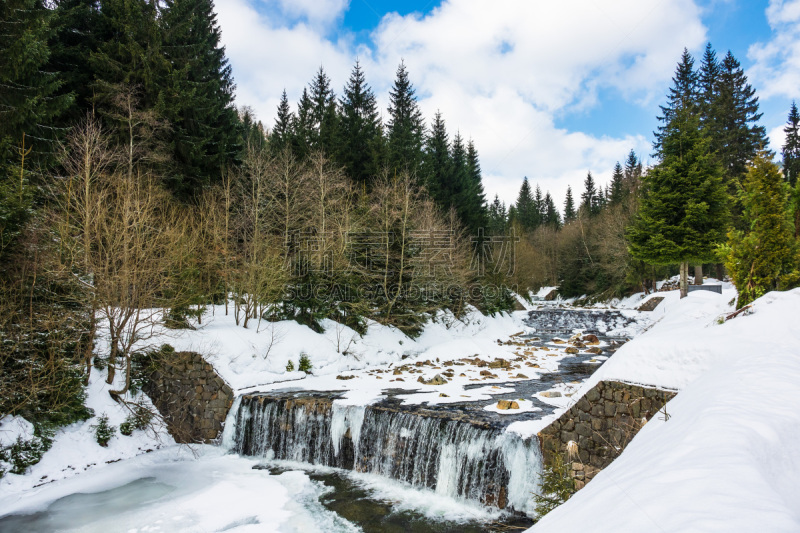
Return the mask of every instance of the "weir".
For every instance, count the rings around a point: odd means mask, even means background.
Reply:
[[[407,409],[384,403],[367,406],[349,406],[324,393],[297,393],[244,394],[238,403],[234,431],[227,436],[226,444],[232,451],[245,455],[308,463],[314,465],[334,467],[378,475],[407,483],[414,487],[430,489],[441,495],[480,502],[485,505],[522,512],[532,512],[532,494],[538,490],[541,456],[538,442],[535,437],[527,440],[498,426],[483,421],[466,419],[461,415],[443,410]]]

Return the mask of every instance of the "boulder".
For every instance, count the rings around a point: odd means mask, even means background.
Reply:
[[[575,347],[569,347],[565,350],[567,354],[577,354],[579,353],[579,349]]]
[[[592,334],[587,334],[582,337],[582,341],[589,344],[599,344],[599,340],[597,336]]]
[[[439,374],[438,374],[429,380],[424,380],[422,376],[418,377],[418,382],[427,385],[442,385],[447,383],[448,381]]]
[[[548,398],[553,398],[560,397],[562,396],[561,392],[555,391],[545,391],[538,394],[540,395],[540,396]]]
[[[519,405],[516,401],[508,400],[499,400],[497,403],[497,408],[503,410],[515,409],[519,409]]]

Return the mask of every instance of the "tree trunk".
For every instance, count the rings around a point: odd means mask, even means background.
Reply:
[[[680,267],[680,285],[679,283],[680,291],[680,297],[683,298],[688,295],[688,262],[681,262]]]
[[[722,281],[724,277],[724,265],[720,263],[716,263],[716,278],[720,281]]]
[[[695,285],[703,285],[703,271],[702,264],[697,264],[699,265],[695,265],[694,282]]]

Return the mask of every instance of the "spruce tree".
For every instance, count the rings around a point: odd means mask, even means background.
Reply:
[[[487,231],[488,235],[502,235],[505,233],[507,225],[507,218],[506,207],[504,203],[500,201],[499,196],[495,195],[493,202],[489,205],[488,212],[488,224]]]
[[[357,60],[340,100],[339,138],[340,142],[337,159],[344,168],[347,175],[357,183],[368,185],[378,175],[379,167],[382,128],[376,98],[366,81],[364,73]]]
[[[311,116],[310,147],[314,150],[321,150],[330,156],[335,155],[338,148],[337,125],[338,120],[335,94],[331,86],[331,81],[321,66],[311,83],[308,95],[311,101]]]
[[[524,177],[514,208],[515,218],[523,228],[528,231],[532,231],[539,223],[539,214],[535,204],[535,200],[527,177]]]
[[[668,97],[668,102],[666,106],[660,106],[662,115],[657,118],[662,123],[654,134],[655,138],[654,145],[655,155],[661,155],[661,145],[674,116],[679,108],[692,113],[696,112],[697,98],[698,75],[694,68],[694,59],[685,47],[672,80],[672,86],[669,90]]]
[[[425,147],[420,171],[423,182],[435,203],[443,209],[449,209],[451,195],[450,184],[452,173],[452,160],[450,150],[450,144],[445,122],[440,112],[436,111],[431,129],[426,138]]]
[[[314,131],[313,110],[313,104],[308,92],[307,88],[304,88],[299,102],[297,114],[294,119],[292,128],[291,143],[293,153],[298,160],[303,161],[310,153],[312,149],[315,135]]]
[[[621,203],[627,192],[624,184],[625,176],[621,165],[618,161],[613,169],[612,180],[610,187],[609,200],[610,205],[617,205]]]
[[[792,288],[800,283],[798,248],[787,208],[787,188],[776,165],[772,162],[770,153],[762,151],[756,157],[745,177],[741,194],[745,218],[750,224],[746,231],[733,230],[729,234],[729,248],[726,265],[739,294],[737,307],[741,308],[770,290],[782,290]]]
[[[545,195],[544,199],[545,211],[543,220],[543,224],[552,228],[557,229],[561,226],[561,221],[559,213],[550,193],[548,191]]]
[[[467,204],[468,214],[466,224],[469,230],[474,234],[482,227],[487,224],[487,209],[485,192],[483,187],[481,170],[478,153],[473,141],[470,139],[467,146],[467,163],[468,193]]]
[[[759,149],[766,147],[767,143],[765,128],[757,123],[763,114],[759,112],[758,98],[748,81],[740,64],[729,51],[721,63],[718,86],[719,91],[716,105],[714,109],[716,128],[712,133],[712,148],[717,151],[727,180],[729,193],[735,194],[749,162],[753,160]]]
[[[292,132],[294,117],[289,105],[287,94],[284,88],[278,107],[275,124],[269,136],[269,144],[271,152],[276,154],[284,150],[287,146],[291,146]]]
[[[406,170],[412,175],[416,175],[419,169],[422,153],[424,134],[424,122],[415,96],[415,92],[409,78],[404,64],[402,60],[397,70],[395,82],[390,92],[389,119],[387,126],[387,145],[389,169],[396,172]]]
[[[591,171],[589,171],[584,181],[584,191],[581,195],[581,201],[580,210],[584,212],[587,215],[592,216],[598,214],[600,210],[600,203],[597,190],[595,184]]]
[[[53,122],[68,109],[72,102],[72,96],[58,93],[63,81],[58,74],[47,69],[50,52],[48,41],[54,33],[51,26],[52,13],[36,0],[7,0],[0,4],[0,169],[7,165],[19,165],[19,154],[17,149],[21,144],[25,133],[26,148],[33,149],[27,161],[52,157],[57,131],[52,128]]]
[[[701,117],[701,124],[705,128],[707,133],[712,139],[712,148],[715,146],[713,140],[717,134],[719,125],[716,120],[715,107],[717,104],[719,89],[720,66],[710,42],[708,42],[699,68],[698,79],[698,98],[699,110]]]
[[[795,102],[792,102],[786,126],[784,129],[786,135],[785,139],[785,143],[782,148],[783,164],[783,173],[785,178],[791,187],[794,188],[800,175],[800,116]]]
[[[449,181],[449,198],[445,199],[447,209],[451,207],[455,208],[461,222],[466,226],[469,217],[470,201],[470,191],[466,148],[458,131],[453,140],[451,150],[451,158],[452,162],[451,173]]]
[[[701,263],[713,261],[716,246],[723,241],[727,219],[726,195],[719,165],[710,149],[710,141],[701,128],[699,117],[690,106],[674,108],[671,121],[665,126],[661,147],[661,161],[643,179],[644,190],[637,216],[628,230],[629,250],[634,257],[651,264],[663,265],[681,263],[681,292],[684,297],[687,291],[688,263]]]
[[[534,202],[537,222],[536,225],[540,225],[544,221],[546,214],[546,206],[544,201],[544,197],[540,186],[537,184],[535,189],[534,198]]]
[[[159,111],[170,122],[169,148],[176,168],[167,184],[178,197],[186,199],[198,194],[204,187],[219,181],[224,168],[235,162],[241,148],[238,116],[233,104],[234,86],[231,68],[220,43],[221,32],[217,22],[212,0],[165,0],[160,19],[163,29],[163,54],[169,62],[170,71],[159,101]]]
[[[568,186],[566,194],[564,209],[564,223],[566,224],[576,219],[577,217],[577,212],[575,208],[575,205],[572,191],[570,186]]]

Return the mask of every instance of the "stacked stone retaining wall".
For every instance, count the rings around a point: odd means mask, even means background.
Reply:
[[[558,419],[539,433],[545,464],[552,464],[555,454],[561,454],[566,460],[577,489],[581,488],[616,458],[650,418],[660,412],[660,416],[669,416],[663,408],[670,399],[675,396],[675,392],[611,381],[599,382]]]
[[[144,389],[164,419],[171,435],[178,443],[209,443],[218,438],[234,397],[232,390],[200,354],[189,352],[176,352],[159,360],[149,376]]]

